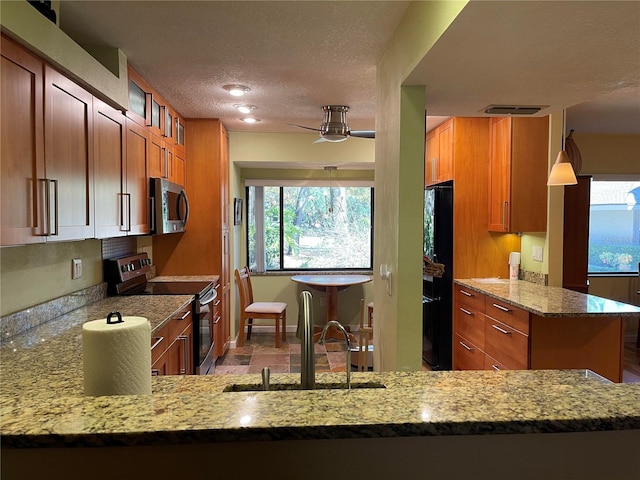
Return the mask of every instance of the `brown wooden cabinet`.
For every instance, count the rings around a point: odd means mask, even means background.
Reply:
[[[624,324],[621,318],[613,316],[583,317],[541,317],[511,304],[460,285],[454,284],[453,368],[457,370],[480,369],[492,370],[515,369],[590,369],[615,382],[622,381],[622,352]]]
[[[546,231],[547,180],[548,170],[548,117],[528,118],[503,117],[490,119],[489,201],[488,207],[489,217],[488,230],[498,232],[535,232]]]
[[[159,275],[218,275],[220,279],[219,301],[220,324],[214,325],[214,339],[218,356],[223,354],[228,345],[230,332],[230,299],[232,291],[231,285],[228,207],[229,203],[227,133],[221,122],[216,119],[187,119],[186,124],[186,143],[188,147],[189,160],[186,166],[187,173],[186,180],[189,189],[190,219],[185,233],[170,235],[157,235],[153,237],[154,262]]]
[[[43,119],[43,62],[3,35],[1,41],[0,87],[1,91],[0,112],[2,120],[1,126],[0,187],[1,202],[0,207],[0,245],[10,245],[45,242],[46,230],[44,211],[43,184],[45,177]]]
[[[148,154],[148,141],[145,130],[119,112],[98,99],[94,99],[94,164],[96,207],[95,238],[106,238],[149,233],[147,164]]]
[[[45,95],[44,135],[46,176],[54,191],[55,204],[51,209],[51,235],[47,238],[57,240],[73,240],[94,237],[93,118],[93,98],[90,93],[47,65],[45,65],[44,85]]]
[[[590,196],[591,176],[577,176],[578,184],[565,186],[564,193],[563,251],[563,288],[569,289],[583,293],[588,293],[589,288],[588,279],[589,222],[590,214]]]
[[[453,179],[454,157],[454,117],[440,125],[427,134],[425,148],[425,185],[429,185],[446,181]]]
[[[193,329],[191,305],[178,312],[160,329],[152,335],[151,344],[152,368],[152,375],[186,375],[194,373],[193,356]]]
[[[125,197],[126,169],[127,158],[126,151],[126,117],[120,112],[94,97],[93,109],[94,117],[94,172],[96,180],[94,184],[95,188],[95,220],[95,238],[105,238],[123,236],[127,234],[129,218],[127,214],[129,202]]]

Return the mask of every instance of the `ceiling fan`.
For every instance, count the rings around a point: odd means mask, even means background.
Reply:
[[[320,132],[320,138],[312,143],[327,142],[340,142],[345,140],[350,136],[364,138],[375,138],[375,131],[350,131],[346,121],[346,115],[349,110],[349,106],[339,105],[329,105],[321,107],[324,113],[323,120],[319,128],[315,128],[292,124],[288,124],[290,125]]]

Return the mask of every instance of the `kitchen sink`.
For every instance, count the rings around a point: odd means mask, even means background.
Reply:
[[[224,388],[223,392],[254,392],[263,391],[262,385],[258,384],[231,384]],[[351,389],[367,389],[386,388],[384,384],[377,382],[351,382]],[[335,389],[346,390],[346,383],[342,382],[333,382],[331,383],[316,383],[315,388],[317,390],[328,390]],[[290,391],[301,390],[300,384],[279,384],[270,384],[269,391]]]

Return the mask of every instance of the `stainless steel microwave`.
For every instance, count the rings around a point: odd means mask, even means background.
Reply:
[[[151,207],[150,205],[151,218],[150,225],[151,229],[151,233],[158,234],[185,232],[189,214],[189,203],[184,187],[162,178],[150,178],[150,187]]]

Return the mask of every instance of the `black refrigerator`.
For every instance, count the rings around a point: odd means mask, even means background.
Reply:
[[[452,307],[453,285],[452,277],[453,273],[453,182],[449,181],[425,188],[424,197],[424,240],[423,244],[424,256],[434,262],[445,265],[441,276],[428,274],[433,270],[423,270],[423,360],[429,364],[433,370],[452,370]]]

